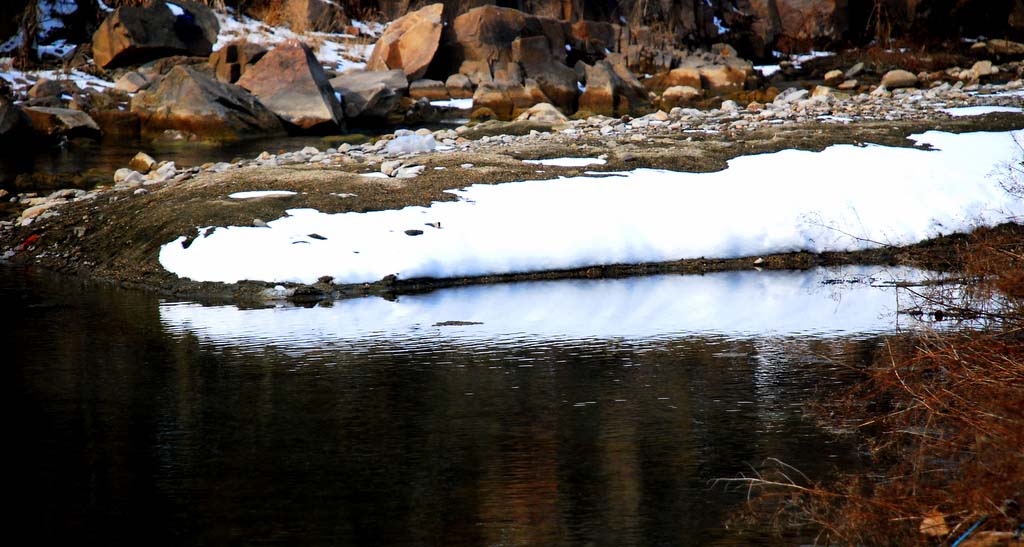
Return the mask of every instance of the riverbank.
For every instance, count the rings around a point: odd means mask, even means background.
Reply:
[[[737,157],[794,149],[819,151],[834,144],[872,144],[912,147],[908,135],[933,130],[955,133],[1014,130],[1024,126],[1024,114],[1019,113],[1020,81],[985,87],[969,94],[950,86],[926,90],[909,90],[888,96],[868,95],[811,99],[798,90],[786,91],[773,103],[738,108],[735,104],[708,111],[677,109],[634,119],[595,116],[580,120],[548,120],[484,123],[437,131],[397,132],[370,143],[274,154],[267,152],[254,159],[186,168],[156,163],[148,173],[120,170],[115,184],[90,190],[63,190],[46,196],[18,195],[4,212],[18,217],[3,222],[0,243],[5,259],[179,296],[248,300],[285,296],[300,299],[329,299],[371,294],[392,294],[455,285],[515,280],[629,275],[658,272],[697,273],[727,269],[766,268],[786,269],[844,263],[893,263],[923,265],[919,253],[884,246],[855,253],[803,252],[722,258],[689,257],[653,263],[596,263],[584,267],[449,277],[444,279],[384,277],[361,283],[285,283],[273,282],[207,283],[183,279],[167,271],[159,262],[160,247],[180,237],[196,238],[205,227],[260,225],[286,215],[287,210],[311,208],[324,213],[383,211],[457,200],[449,190],[527,180],[539,180],[649,168],[688,172],[715,172]],[[567,167],[536,165],[522,161],[562,157],[591,158],[590,165]],[[250,191],[294,192],[254,199],[232,199],[229,194]],[[827,185],[830,173],[812,174]]]

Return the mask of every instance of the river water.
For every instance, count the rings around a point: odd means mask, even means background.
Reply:
[[[745,273],[514,284],[454,289],[393,299],[368,298],[308,308],[281,305],[260,309],[202,306],[28,270],[0,268],[0,301],[11,321],[0,337],[6,351],[12,432],[7,442],[15,505],[8,517],[16,537],[34,537],[33,543],[180,545],[214,544],[361,545],[797,545],[811,538],[727,527],[729,517],[744,504],[745,492],[711,484],[715,478],[734,477],[773,456],[818,479],[863,465],[853,446],[821,430],[804,411],[809,400],[845,384],[879,345],[879,336],[895,329],[896,292],[883,284],[890,272],[868,271],[874,283],[849,283],[851,272]]]

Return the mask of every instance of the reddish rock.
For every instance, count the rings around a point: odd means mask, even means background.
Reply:
[[[183,15],[177,16],[168,6],[168,2],[153,2],[141,7],[120,7],[105,19],[93,35],[92,43],[93,57],[96,64],[105,68],[110,68],[140,63],[177,54],[208,56],[217,38],[219,24],[213,12],[205,6],[184,0],[174,0],[173,4],[183,10]]]
[[[229,43],[211,54],[209,58],[209,63],[212,68],[217,79],[226,83],[236,83],[249,67],[259,61],[266,53],[266,48],[261,45],[242,40]]]
[[[347,26],[347,19],[340,4],[333,1],[317,0],[284,0],[283,15],[288,26],[295,32],[302,33],[311,31],[320,32],[339,32]]]
[[[453,62],[460,63],[465,60],[482,61],[490,63],[512,61],[513,42],[517,39],[539,36],[547,39],[548,57],[551,61],[564,62],[566,55],[565,48],[568,34],[566,30],[567,24],[555,19],[534,16],[514,9],[491,6],[483,6],[469,10],[456,18],[452,26],[451,42],[447,45]]]
[[[700,67],[699,71],[703,87],[715,93],[723,93],[742,90],[745,84],[747,75],[745,71],[732,65],[709,65],[711,66]]]
[[[583,64],[586,83],[585,90],[579,98],[579,110],[601,115],[618,116],[632,114],[648,106],[646,94],[642,87],[638,90],[620,77],[618,72],[625,71],[624,67],[618,68],[605,61],[599,61],[592,66]]]
[[[450,97],[444,82],[433,80],[423,79],[412,82],[409,87],[409,96],[414,99],[425,98],[430,101],[435,101],[448,100]]]
[[[472,83],[468,77],[462,74],[453,74],[445,81],[445,86],[450,97],[456,99],[472,98],[474,91]]]
[[[534,79],[544,95],[549,98],[552,103],[564,111],[569,112],[574,111],[579,92],[577,75],[574,70],[557,61],[552,60],[549,54],[547,38],[541,36],[518,38],[513,41],[513,61],[519,63],[524,69],[526,77]]]
[[[425,74],[438,48],[443,27],[442,16],[444,5],[439,2],[410,13],[391,23],[374,47],[367,65],[370,70],[402,69],[409,80],[421,79]]]
[[[701,98],[702,94],[700,90],[690,86],[674,86],[665,89],[661,97],[661,108],[667,110],[671,110],[671,108],[684,105]]]
[[[207,140],[236,140],[255,137],[285,134],[284,127],[278,117],[246,90],[238,86],[224,83],[194,68],[186,66],[177,66],[153,84],[149,89],[141,91],[132,99],[131,110],[139,115],[143,134],[151,136],[170,130],[188,133]]]
[[[89,115],[81,111],[61,108],[27,107],[22,110],[27,117],[33,131],[40,135],[51,138],[56,137],[65,137],[72,138],[81,137],[97,139],[100,137],[100,128]]]
[[[344,113],[326,74],[309,47],[296,41],[291,41],[277,47],[266,54],[239,79],[238,85],[252,93],[262,103],[286,122],[304,131],[333,130],[344,124]]]
[[[656,75],[644,81],[645,87],[657,93],[662,92],[669,88],[674,87],[686,86],[700,90],[703,86],[700,73],[698,69],[694,67],[680,67]]]
[[[349,118],[364,117],[385,118],[397,111],[408,90],[409,84],[404,73],[400,70],[382,71],[369,71],[357,70],[346,72],[330,81],[332,87],[343,96],[345,116]]]

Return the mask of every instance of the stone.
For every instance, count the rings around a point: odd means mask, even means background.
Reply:
[[[396,170],[402,165],[402,162],[398,160],[389,160],[381,163],[380,172],[385,175],[389,177],[393,175]]]
[[[843,71],[839,70],[832,70],[827,72],[824,76],[825,82],[833,85],[842,82],[845,76]]]
[[[514,9],[487,5],[474,8],[456,17],[451,27],[452,31],[447,46],[451,53],[453,62],[458,63],[467,60],[481,61],[493,63],[514,61],[515,50],[513,44],[515,40],[532,37],[541,37],[546,39],[548,60],[565,64],[566,55],[565,46],[567,42],[566,26],[558,19],[537,16]]]
[[[680,67],[670,70],[667,74],[664,80],[665,88],[674,87],[687,86],[698,90],[702,89],[702,75],[698,68],[690,67]]]
[[[284,21],[291,30],[297,33],[318,32],[336,33],[344,30],[346,19],[344,11],[340,3],[334,1],[318,0],[283,0],[283,14]]]
[[[593,66],[582,63],[586,78],[586,87],[579,99],[579,109],[596,114],[615,116],[630,115],[647,107],[648,101],[642,86],[639,90],[622,79],[619,74],[625,67],[618,68],[605,61],[598,61]]]
[[[857,89],[859,84],[858,80],[854,79],[848,79],[838,85],[838,89],[845,91]]]
[[[703,86],[709,91],[715,93],[724,93],[742,90],[746,82],[746,74],[743,70],[731,65],[711,65],[700,67],[699,70]]]
[[[115,81],[115,88],[128,93],[134,93],[146,87],[152,82],[136,70],[127,72]]]
[[[319,132],[336,130],[344,125],[344,112],[326,74],[309,46],[297,41],[289,41],[268,52],[239,79],[238,85],[249,91],[263,104],[287,123],[301,130]]]
[[[28,97],[32,99],[51,97],[60,97],[63,93],[63,87],[61,82],[44,78],[42,78],[35,83],[28,91]]]
[[[702,91],[690,86],[674,86],[665,90],[661,97],[661,108],[670,110],[673,108],[689,103],[702,97]]]
[[[424,136],[412,134],[408,134],[399,136],[387,142],[385,149],[389,155],[398,155],[428,152],[435,150],[437,145],[435,140],[432,135],[428,135]]]
[[[280,135],[284,133],[284,127],[277,116],[246,90],[238,86],[223,83],[193,67],[177,66],[147,89],[139,92],[131,101],[131,111],[139,115],[143,134],[155,137],[166,132],[183,131],[204,139],[215,140],[236,140],[253,137]]]
[[[392,22],[375,45],[367,65],[368,70],[384,70],[399,69],[403,71],[409,80],[417,80],[423,78],[438,48],[443,27],[442,16],[444,4],[435,3],[408,14]]]
[[[819,97],[826,97],[832,95],[833,91],[830,87],[826,86],[822,86],[818,85],[811,91],[810,95],[812,98]]]
[[[22,110],[27,117],[31,127],[36,133],[49,138],[61,137],[74,138],[81,137],[95,139],[100,138],[100,128],[90,116],[82,111],[60,108],[34,107],[27,107]]]
[[[896,69],[888,72],[884,75],[881,81],[881,86],[885,87],[887,90],[910,87],[916,87],[918,83],[918,79],[916,75],[908,71],[900,69]]]
[[[844,74],[844,78],[849,79],[855,78],[857,76],[864,70],[865,66],[863,62],[858,62],[848,69]]]
[[[983,60],[975,62],[970,70],[974,78],[980,78],[994,74],[992,61]]]
[[[156,160],[149,155],[143,152],[138,152],[129,162],[128,167],[133,170],[144,174],[149,173],[157,164]]]
[[[262,45],[243,40],[239,40],[226,44],[218,50],[210,54],[208,62],[212,68],[217,79],[226,83],[235,83],[250,67],[256,63],[266,54],[267,50]]]
[[[513,62],[522,66],[525,72],[525,77],[534,80],[542,93],[556,106],[566,111],[574,111],[579,93],[578,79],[576,71],[551,57],[547,38],[543,36],[517,37],[513,42]]]
[[[985,48],[990,54],[1000,56],[1017,56],[1024,55],[1024,43],[1001,39],[993,39],[987,41],[985,44]]]
[[[385,118],[399,110],[402,98],[406,95],[409,85],[404,72],[398,69],[387,71],[376,71],[356,70],[348,71],[330,81],[331,86],[343,96],[345,116],[349,118],[365,117],[374,118]]]
[[[458,73],[466,76],[475,87],[486,83],[492,83],[493,80],[489,63],[485,61],[467,60],[461,63]]]
[[[400,179],[413,178],[418,176],[425,170],[426,166],[424,165],[418,165],[414,166],[402,166],[395,170],[393,176]]]
[[[468,76],[461,74],[451,74],[445,82],[445,86],[449,96],[453,99],[459,99],[472,98],[474,90],[473,85]]]
[[[426,79],[421,79],[411,83],[409,87],[409,96],[414,99],[424,98],[430,101],[440,101],[450,99],[445,83],[439,81]]]
[[[516,121],[533,121],[552,125],[567,122],[568,118],[552,104],[548,103],[538,103],[523,111],[516,119]]]
[[[136,64],[176,54],[208,56],[211,52],[219,31],[219,24],[215,15],[208,7],[187,0],[175,0],[171,2],[154,1],[142,6],[129,6],[118,8],[105,19],[93,35],[92,48],[94,62],[100,67],[109,68]],[[167,4],[173,4],[181,11],[182,15],[176,15]]]

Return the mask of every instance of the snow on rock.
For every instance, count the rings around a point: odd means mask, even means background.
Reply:
[[[59,81],[71,80],[81,89],[90,88],[100,91],[114,87],[114,83],[97,77],[77,69],[66,72],[59,70],[43,70],[26,72],[11,68],[4,68],[5,64],[0,64],[0,78],[7,80],[13,90],[20,93],[29,89],[38,81],[44,79]]]
[[[694,276],[655,276],[620,279],[551,281],[465,287],[404,296],[399,299],[367,298],[340,301],[329,307],[283,307],[241,310],[233,306],[214,307],[180,303],[163,304],[160,308],[161,321],[172,333],[191,334],[208,343],[252,345],[282,344],[292,348],[321,348],[325,342],[362,341],[385,334],[390,340],[421,337],[461,340],[498,340],[510,338],[550,339],[555,338],[651,338],[659,336],[693,335],[756,336],[776,335],[825,336],[887,332],[895,329],[896,290],[889,281],[919,277],[922,273],[903,269],[888,271],[875,268],[845,268],[838,272],[818,269],[802,272],[731,272]],[[437,327],[446,320],[473,324]],[[851,283],[824,284],[838,276]],[[282,286],[275,292],[283,297],[288,295]]]
[[[1021,149],[1013,137],[1024,141],[1024,132],[986,132],[955,134],[931,131],[911,138],[935,149],[836,145],[819,152],[791,150],[732,159],[727,169],[712,173],[686,173],[647,169],[620,173],[469,187],[452,191],[460,201],[366,213],[325,214],[311,209],[292,209],[286,216],[268,223],[271,229],[226,226],[195,238],[187,249],[183,237],[162,246],[159,261],[169,272],[198,281],[234,282],[244,280],[311,283],[328,274],[341,283],[373,282],[392,274],[404,279],[424,277],[440,278],[539,271],[603,265],[669,261],[687,258],[731,258],[795,251],[853,251],[885,244],[902,245],[1024,216],[1024,205],[1001,188],[1010,161],[1020,161]],[[405,235],[406,230],[424,231],[418,238]],[[308,240],[309,233],[321,234],[325,240]]]

